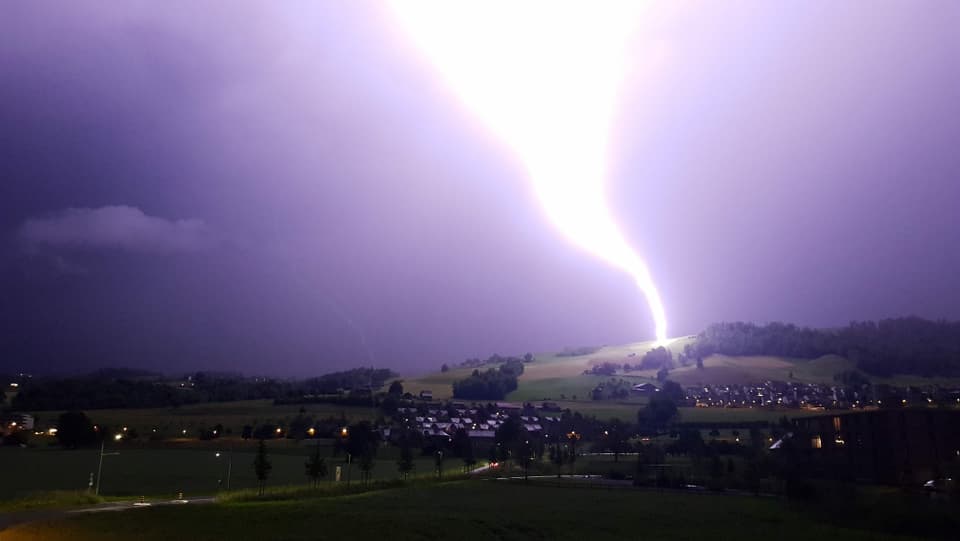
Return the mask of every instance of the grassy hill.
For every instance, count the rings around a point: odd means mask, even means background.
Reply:
[[[196,540],[277,539],[292,540],[325,539],[404,539],[509,540],[540,539],[544,540],[699,539],[733,540],[774,538],[783,540],[836,539],[911,539],[896,534],[918,533],[914,526],[927,524],[931,516],[948,531],[956,524],[942,509],[910,515],[897,506],[892,521],[885,512],[871,521],[857,519],[865,513],[858,509],[833,515],[777,499],[705,494],[687,494],[606,488],[589,488],[517,482],[459,481],[327,497],[318,496],[285,500],[157,507],[116,513],[89,513],[65,519],[22,525],[0,533],[0,539],[139,540],[192,539]]]
[[[609,377],[582,374],[593,365],[605,362],[634,364],[655,345],[647,341],[615,346],[605,346],[590,354],[569,356],[558,353],[542,353],[535,355],[535,360],[525,366],[525,371],[518,381],[518,388],[506,398],[512,402],[553,400],[563,407],[602,418],[619,417],[623,419],[632,418],[645,401],[637,397],[619,401],[590,401],[590,391]],[[740,356],[712,355],[704,359],[704,369],[698,369],[693,365],[676,368],[670,372],[670,379],[684,386],[751,383],[773,380],[831,384],[838,373],[855,369],[855,362],[836,355],[829,355],[814,359],[803,359],[768,356]],[[404,389],[415,394],[422,390],[431,390],[435,399],[443,400],[452,398],[452,383],[469,375],[474,368],[455,367],[444,373],[439,372],[411,378],[403,378]],[[888,378],[870,377],[873,382],[897,385],[960,385],[960,378],[925,378],[917,376],[897,376]],[[725,419],[730,416],[744,417],[744,412],[720,410],[685,411],[693,408],[681,408],[681,419],[702,421]],[[614,378],[639,383],[646,382],[657,383],[655,369],[618,374]],[[670,343],[669,348],[676,357],[694,337],[682,337]],[[757,412],[747,417],[764,417],[768,412]]]

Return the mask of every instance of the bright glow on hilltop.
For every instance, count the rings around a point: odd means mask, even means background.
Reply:
[[[666,314],[645,262],[630,246],[609,213],[603,184],[607,174],[608,140],[624,67],[624,47],[641,8],[638,1],[488,0],[393,0],[394,9],[404,27],[468,107],[519,154],[529,171],[536,193],[549,219],[576,245],[632,275],[646,298],[655,323],[657,343],[666,343]]]

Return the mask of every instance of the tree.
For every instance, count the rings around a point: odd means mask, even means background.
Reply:
[[[663,396],[653,396],[646,407],[638,412],[638,421],[641,426],[652,432],[656,432],[666,427],[674,418],[677,414],[677,406],[670,398]]]
[[[614,463],[619,462],[619,456],[626,446],[626,442],[629,431],[629,427],[625,426],[618,418],[612,419],[608,428],[605,432],[605,436],[608,448],[614,453]]]
[[[698,357],[696,361],[696,368],[700,370],[704,370],[704,364],[703,359],[702,357]]]
[[[89,418],[82,411],[71,411],[63,413],[59,416],[57,426],[57,438],[61,445],[68,448],[75,448],[92,444],[96,439],[97,435]]]
[[[557,443],[550,449],[550,461],[557,467],[556,473],[558,478],[562,477],[561,476],[562,466],[564,462],[564,456],[562,451],[560,448],[559,443]]]
[[[441,372],[444,373],[448,372],[449,371],[449,367],[445,362],[441,367]]]
[[[686,396],[682,387],[676,382],[667,380],[663,382],[660,393],[665,396],[678,403],[684,400]]]
[[[393,395],[403,395],[403,386],[400,380],[394,380],[389,387],[388,394]]]
[[[272,465],[268,458],[265,442],[262,438],[259,442],[258,450],[254,460],[253,465],[258,482],[258,494],[263,496],[266,481],[272,468]]]
[[[530,353],[526,353],[523,357],[524,362],[530,363],[531,362],[534,360],[534,356]]]
[[[445,459],[445,455],[442,450],[438,450],[435,455],[435,461],[436,471],[438,479],[442,478],[443,466]]]
[[[244,425],[242,430],[242,434],[241,435],[242,439],[247,440],[251,438],[253,433],[253,427],[250,425]]]
[[[327,473],[327,466],[324,458],[320,456],[320,447],[319,444],[315,446],[315,451],[308,459],[305,464],[306,472],[307,477],[310,479],[314,488],[318,486],[320,479],[326,477]]]
[[[362,473],[362,481],[366,484],[370,479],[372,474],[371,473],[375,463],[373,454],[368,452],[361,455],[360,457],[359,466]]]
[[[533,449],[528,440],[524,440],[517,445],[517,455],[524,473],[524,480],[527,481],[529,470],[533,460]]]
[[[662,368],[656,372],[656,379],[661,382],[665,381],[667,378],[669,374],[669,370],[666,368]]]
[[[406,480],[411,472],[414,468],[414,464],[412,451],[406,436],[401,440],[400,457],[397,463],[398,471],[402,479]]]

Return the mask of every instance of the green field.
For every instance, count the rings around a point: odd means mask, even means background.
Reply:
[[[653,346],[653,342],[639,342],[620,346],[606,346],[589,355],[563,356],[553,353],[537,354],[534,362],[525,365],[524,374],[518,379],[518,389],[506,397],[507,401],[520,402],[556,401],[562,407],[603,418],[633,419],[646,400],[633,398],[627,400],[594,402],[590,398],[590,391],[610,377],[582,374],[593,365],[604,362],[635,364]],[[704,369],[697,369],[694,365],[674,368],[668,377],[684,386],[758,383],[768,380],[831,384],[838,373],[856,368],[852,361],[833,355],[810,360],[767,356],[743,356],[712,355],[704,359]],[[403,380],[405,390],[416,394],[421,390],[430,389],[436,399],[452,398],[452,383],[469,375],[473,368],[454,368],[445,373],[435,373]],[[707,421],[715,422],[777,419],[785,413],[754,409],[712,409],[682,412],[683,420],[689,422]],[[887,378],[870,378],[875,382],[899,386],[914,385],[960,385],[960,378],[927,378],[901,375]],[[614,375],[615,379],[623,379],[633,383],[657,383],[655,370],[644,370]],[[672,341],[669,347],[676,357],[691,340],[690,336]],[[791,411],[790,415],[803,415],[805,412]]]
[[[301,407],[306,410],[305,414],[315,418],[338,417],[344,416],[349,422],[372,418],[376,415],[370,407],[346,406],[331,404],[277,405],[270,400],[249,400],[232,402],[195,404],[172,408],[87,410],[87,414],[94,423],[111,426],[115,429],[125,426],[136,429],[143,438],[149,436],[154,428],[158,429],[161,435],[166,438],[182,436],[185,429],[188,437],[196,437],[201,429],[208,429],[218,424],[223,424],[226,433],[240,434],[244,425],[277,424],[286,425],[298,415]],[[60,412],[34,412],[37,427],[54,425]]]
[[[201,447],[157,448],[121,443],[107,446],[106,452],[119,454],[104,457],[101,490],[103,496],[170,496],[180,491],[192,495],[217,493],[220,480],[225,488],[230,446],[235,446],[232,459],[231,489],[255,488],[256,481],[252,467],[256,443],[239,441],[228,442],[220,441],[218,447],[212,443]],[[91,473],[97,470],[99,449],[25,449],[13,447],[1,447],[0,462],[5,469],[0,489],[0,500],[26,497],[32,493],[56,490],[86,490]],[[313,448],[310,444],[298,445],[291,440],[271,440],[267,442],[269,457],[273,465],[269,480],[271,486],[306,483],[304,462]],[[398,448],[384,447],[379,452],[372,474],[374,479],[396,479],[398,475],[396,465]],[[336,465],[342,466],[344,482],[348,473],[343,456],[333,457],[329,444],[322,448],[332,478]],[[416,473],[430,476],[434,470],[433,457],[419,457],[415,459]],[[451,459],[444,463],[445,471],[459,472],[463,462]],[[360,480],[360,469],[352,464],[352,481]]]
[[[926,510],[923,523],[909,516],[892,518],[886,513],[866,521],[847,513],[830,514],[771,498],[644,491],[627,488],[585,488],[542,485],[533,483],[472,480],[381,490],[352,495],[276,501],[159,507],[114,513],[87,514],[63,520],[21,525],[0,534],[2,541],[51,539],[104,541],[138,539],[143,541],[177,539],[208,540],[263,539],[303,540],[324,539],[406,539],[507,540],[536,539],[546,540],[699,539],[738,540],[775,538],[779,540],[842,539],[858,540],[903,539],[892,532],[916,532],[915,525],[929,530],[932,515],[939,526],[954,527],[949,508]]]

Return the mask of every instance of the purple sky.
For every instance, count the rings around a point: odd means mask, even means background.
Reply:
[[[422,371],[462,358],[651,339],[653,326],[630,278],[567,244],[543,218],[518,159],[462,107],[377,2],[99,2],[3,2],[0,21],[0,369],[46,371],[129,365],[171,371],[193,368],[235,369],[250,373],[312,374],[364,363]],[[716,320],[779,320],[822,326],[901,315],[960,318],[960,8],[957,2],[730,2],[690,5],[672,1],[651,4],[632,47],[634,61],[615,132],[610,198],[619,221],[648,262],[664,298],[672,334],[694,333]]]

